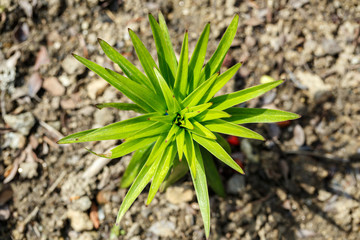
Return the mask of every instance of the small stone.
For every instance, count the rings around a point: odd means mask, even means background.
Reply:
[[[179,204],[192,201],[194,196],[194,192],[189,188],[187,188],[180,186],[176,186],[174,187],[169,187],[166,191],[166,195],[165,193],[166,198],[170,203],[175,204]]]
[[[35,124],[35,119],[32,113],[28,112],[17,115],[5,115],[4,119],[7,124],[13,129],[25,136],[27,136],[29,133],[31,129]]]
[[[283,189],[279,188],[276,189],[276,194],[281,201],[283,201],[287,199],[287,195],[285,191]]]
[[[300,185],[307,193],[311,195],[314,194],[314,193],[316,189],[315,187],[305,183],[300,183]]]
[[[5,134],[5,142],[3,146],[8,146],[13,149],[20,149],[24,148],[25,144],[26,144],[26,140],[25,136],[19,133],[13,132],[9,132]]]
[[[73,201],[71,205],[71,208],[75,210],[79,210],[84,212],[91,208],[91,201],[88,196],[83,196],[78,199]]]
[[[297,146],[301,146],[304,145],[305,141],[305,133],[302,127],[298,124],[294,127],[293,136],[294,134],[293,140],[294,138],[294,142]]]
[[[44,80],[43,87],[46,90],[53,96],[61,96],[65,93],[65,89],[64,87],[59,81],[56,77],[49,77]]]
[[[21,177],[31,179],[38,176],[37,167],[38,169],[38,163],[36,162],[23,162],[21,163],[20,163],[18,171],[19,171]]]
[[[76,106],[74,100],[73,101],[70,97],[69,99],[62,99],[60,103],[61,107],[64,109],[74,109]]]
[[[153,223],[149,229],[150,232],[157,236],[164,237],[173,237],[174,235],[175,228],[175,224],[169,221],[163,220],[161,221],[155,222],[154,225]]]
[[[243,176],[239,174],[235,174],[229,179],[226,185],[227,192],[230,194],[236,195],[242,192],[245,188],[245,180],[244,176]]]
[[[0,206],[0,221],[5,221],[9,219],[10,215],[10,210],[8,205],[4,205],[6,206]]]
[[[99,235],[98,233],[94,231],[89,231],[91,232],[84,232],[79,235],[76,239],[79,240],[95,240],[99,239]]]
[[[67,213],[67,217],[70,219],[71,225],[71,226],[75,231],[80,232],[86,230],[92,230],[93,228],[93,224],[90,219],[88,215],[80,211],[73,210],[69,209]]]
[[[261,214],[257,216],[255,224],[255,230],[258,231],[263,225],[266,221],[266,215],[262,214]]]
[[[319,189],[318,196],[318,200],[320,201],[324,201],[328,200],[331,196],[331,193],[330,193],[326,191],[321,189],[320,191]]]
[[[136,222],[132,224],[127,233],[128,236],[135,236],[139,235],[139,234],[141,230],[140,224]]]
[[[75,83],[76,80],[75,77],[70,77],[64,74],[60,76],[59,79],[59,80],[64,87],[67,87],[74,83]]]
[[[61,65],[65,72],[69,74],[70,75],[78,75],[84,72],[85,70],[85,66],[75,59],[73,56],[69,55],[63,61]]]
[[[323,49],[325,54],[331,55],[335,55],[341,52],[342,50],[342,49],[334,39],[323,39],[322,44],[323,45],[321,45]]]
[[[95,112],[94,117],[94,121],[95,123],[93,127],[101,127],[106,125],[112,123],[114,118],[112,110],[108,108],[103,108],[105,109],[98,110]]]
[[[194,219],[193,215],[185,215],[185,222],[188,227],[192,227],[194,224]]]
[[[108,83],[102,79],[97,80],[93,81],[87,85],[87,90],[88,96],[92,99],[96,99],[99,95],[103,94],[104,91],[108,85]]]
[[[315,100],[320,99],[323,94],[327,93],[331,90],[331,86],[327,84],[325,84],[321,78],[317,75],[313,74],[309,72],[301,71],[300,70],[295,72],[295,75],[302,85],[306,86],[310,94],[310,97]]]

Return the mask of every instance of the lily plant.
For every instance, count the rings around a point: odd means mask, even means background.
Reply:
[[[214,159],[221,161],[241,174],[245,174],[243,170],[230,156],[230,147],[221,134],[226,134],[244,138],[264,140],[261,135],[239,124],[279,122],[299,118],[297,114],[278,110],[236,107],[237,105],[261,95],[281,84],[281,80],[258,85],[229,94],[213,97],[236,73],[242,64],[238,63],[220,74],[220,69],[237,31],[239,16],[235,16],[223,36],[216,50],[208,62],[204,64],[209,36],[210,24],[206,25],[198,40],[189,61],[188,33],[185,32],[179,59],[176,58],[164,17],[160,12],[157,20],[150,14],[149,19],[157,51],[158,66],[137,35],[129,29],[131,39],[145,74],[138,69],[116,50],[103,40],[99,39],[99,44],[107,56],[118,65],[126,76],[74,54],[74,57],[133,101],[133,103],[108,103],[98,104],[99,108],[109,107],[141,113],[142,115],[105,126],[72,134],[58,141],[61,144],[106,140],[122,140],[121,144],[112,149],[109,153],[101,154],[93,153],[104,158],[118,158],[135,151],[122,179],[121,187],[131,186],[121,204],[115,224],[119,224],[125,213],[147,185],[151,182],[146,205],[150,204],[158,190],[164,191],[166,187],[180,179],[190,171],[204,225],[206,237],[210,234],[210,209],[208,185],[220,196],[226,196]]]

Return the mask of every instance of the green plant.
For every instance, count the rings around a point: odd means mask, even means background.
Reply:
[[[219,133],[248,138],[263,140],[262,135],[237,124],[275,122],[299,118],[297,114],[276,110],[232,107],[258,96],[281,84],[281,80],[258,85],[247,89],[216,97],[213,96],[233,77],[242,64],[237,64],[219,75],[220,67],[236,33],[239,16],[235,16],[222,38],[218,47],[208,62],[203,68],[209,35],[210,25],[206,25],[197,43],[189,62],[188,53],[188,32],[185,33],[179,60],[177,62],[163,14],[159,13],[159,22],[150,14],[149,18],[157,50],[159,67],[155,62],[141,41],[131,29],[129,33],[138,57],[145,72],[145,75],[102,39],[98,41],[107,56],[120,67],[127,77],[76,55],[74,57],[128,97],[135,103],[106,103],[98,105],[100,109],[104,107],[114,107],[121,110],[130,110],[144,114],[137,117],[111,124],[101,128],[88,130],[72,134],[60,140],[59,144],[118,139],[124,139],[123,143],[112,149],[110,153],[96,155],[108,158],[118,158],[136,150],[122,179],[121,188],[131,186],[121,205],[116,222],[118,224],[128,209],[145,187],[152,180],[146,204],[150,204],[158,189],[162,190],[185,175],[189,170],[193,181],[207,237],[210,230],[210,210],[207,184],[218,194],[224,196],[225,192],[215,165],[212,155],[240,173],[244,173],[242,169],[230,156],[230,148],[226,141]],[[184,155],[186,160],[182,161]]]

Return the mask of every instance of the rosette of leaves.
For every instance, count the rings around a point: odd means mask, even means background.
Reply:
[[[137,55],[145,73],[139,70],[123,56],[103,40],[99,39],[99,43],[107,56],[120,67],[126,77],[112,70],[104,68],[93,62],[77,55],[74,57],[128,97],[134,103],[110,103],[98,104],[99,108],[109,107],[141,113],[142,115],[102,127],[72,134],[60,140],[60,144],[107,140],[122,140],[121,144],[108,153],[96,155],[108,158],[118,158],[135,151],[121,182],[121,187],[131,186],[121,205],[116,222],[118,225],[125,213],[150,181],[151,183],[146,204],[150,204],[158,190],[162,190],[190,172],[204,224],[206,236],[210,234],[210,211],[208,185],[220,196],[224,196],[225,192],[213,158],[219,160],[243,175],[243,169],[230,157],[230,148],[225,139],[219,134],[227,134],[240,137],[263,140],[261,135],[238,124],[277,122],[299,118],[297,114],[277,110],[233,107],[239,104],[261,95],[282,83],[281,80],[262,84],[232,93],[215,97],[214,96],[237,72],[242,64],[236,64],[220,75],[219,70],[236,34],[239,17],[235,16],[223,36],[216,50],[204,66],[204,62],[209,36],[210,24],[206,25],[189,60],[188,41],[188,33],[185,32],[179,59],[176,58],[164,17],[159,12],[159,22],[150,14],[149,19],[157,51],[158,66],[137,35],[129,28],[129,33]]]

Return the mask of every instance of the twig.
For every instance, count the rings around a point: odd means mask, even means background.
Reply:
[[[109,159],[99,158],[97,159],[96,159],[88,169],[83,173],[82,177],[86,179],[92,178],[93,177],[99,173],[103,168],[105,166],[113,159]]]

